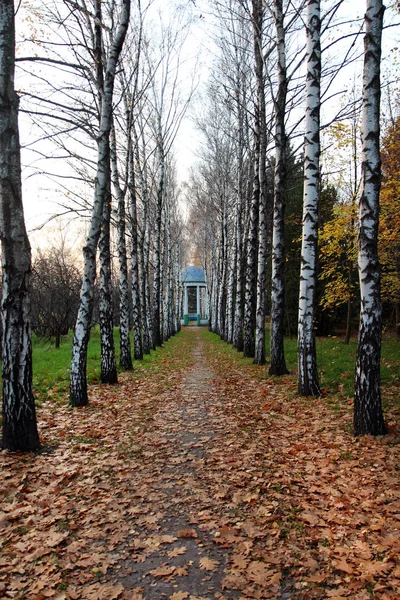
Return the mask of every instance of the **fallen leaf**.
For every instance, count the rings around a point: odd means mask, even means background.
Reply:
[[[176,567],[174,566],[163,565],[159,567],[148,572],[154,577],[166,577],[172,575],[176,569]]]
[[[176,557],[185,553],[187,550],[186,546],[180,546],[182,547],[178,547],[174,548],[168,552],[168,557],[171,558]]]
[[[201,570],[212,571],[214,571],[218,565],[218,561],[211,559],[210,560],[208,557],[204,557],[200,559],[199,565]]]
[[[196,538],[198,537],[197,532],[193,529],[187,528],[179,531],[178,532],[178,538]]]
[[[169,600],[184,600],[188,598],[189,597],[189,593],[183,591],[179,591],[177,592],[176,592],[169,597]]]

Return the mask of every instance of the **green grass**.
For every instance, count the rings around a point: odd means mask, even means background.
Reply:
[[[325,394],[338,394],[344,398],[353,396],[354,388],[354,376],[357,340],[354,336],[349,344],[345,344],[342,337],[333,336],[316,339],[317,363],[321,388]],[[381,367],[381,381],[384,386],[400,386],[400,341],[392,334],[387,334],[383,337],[382,344]],[[294,375],[297,371],[297,339],[285,338],[285,357],[288,370]],[[224,352],[224,346],[229,352],[230,347],[217,336],[206,331],[202,331],[202,337],[219,345],[219,351]],[[263,376],[268,377],[268,365],[270,345],[269,329],[266,329],[266,347],[267,363],[266,367],[261,367],[254,366],[254,369],[262,369]],[[252,359],[243,358],[242,354],[231,348],[231,357],[233,361],[239,361],[243,364],[252,365]]]
[[[60,348],[56,349],[53,342],[33,335],[32,342],[33,386],[35,397],[39,403],[44,400],[50,398],[58,399],[64,396],[68,392],[69,386],[69,373],[73,335],[71,333],[62,337]],[[93,328],[88,348],[87,375],[88,383],[95,383],[99,381],[100,373],[100,343],[99,328]]]
[[[33,336],[33,386],[36,399],[39,403],[47,399],[58,401],[65,401],[68,395],[69,383],[69,370],[71,357],[72,333],[62,338],[61,347],[56,350],[53,343]],[[326,394],[338,394],[342,397],[353,397],[354,370],[357,341],[354,337],[347,346],[340,337],[327,337],[316,339],[317,359],[321,387]],[[158,373],[165,373],[167,364],[170,371],[186,366],[178,364],[184,360],[190,363],[190,350],[193,340],[182,332],[165,343],[161,351],[154,352],[134,364],[134,368],[138,373],[144,373],[148,370]],[[400,383],[400,342],[394,335],[385,335],[382,344],[381,375],[382,385],[398,387]],[[88,384],[98,383],[100,376],[100,342],[99,327],[92,329],[88,350],[87,375]],[[205,328],[200,331],[203,339],[217,344],[220,352],[230,352],[231,359],[252,368],[252,359],[247,359]],[[285,342],[285,353],[287,365],[291,373],[295,373],[297,369],[297,343],[295,338],[291,339],[287,338]],[[119,355],[119,329],[115,329],[115,345],[118,365]],[[268,377],[268,365],[260,368],[254,365],[253,368],[264,377]],[[267,361],[269,354],[269,330],[266,334],[266,343]]]
[[[40,403],[50,398],[56,401],[66,401],[69,389],[69,374],[73,336],[71,332],[68,336],[63,336],[60,348],[56,349],[53,342],[33,336],[32,341],[33,386],[36,402]],[[185,361],[191,361],[189,350],[194,340],[187,340],[182,334],[178,334],[162,345],[162,349],[145,356],[142,361],[134,361],[134,370],[138,375],[150,370],[156,373],[163,373],[185,367]],[[92,329],[88,347],[87,364],[87,380],[89,385],[100,382],[100,336],[99,327]],[[114,328],[114,337],[117,365],[119,361],[119,330]],[[133,349],[133,339],[131,339],[132,351]],[[187,357],[182,360],[182,355]]]

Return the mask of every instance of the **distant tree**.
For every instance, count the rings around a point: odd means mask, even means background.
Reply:
[[[400,117],[397,118],[384,134],[382,142],[382,170],[383,176],[381,194],[379,232],[379,253],[382,269],[382,300],[394,307],[396,332],[400,337]]]
[[[320,257],[320,272],[319,279],[323,289],[319,304],[323,311],[333,311],[344,305],[347,305],[346,332],[345,343],[349,343],[351,328],[351,309],[356,295],[357,285],[354,275],[356,271],[357,258],[356,227],[356,204],[351,198],[347,203],[337,203],[333,210],[333,217],[321,225],[319,235]]]
[[[79,301],[79,294],[82,278],[74,254],[64,244],[39,251],[32,265],[32,328],[38,336],[55,337],[55,347],[60,348],[61,336],[66,334],[75,324]]]
[[[2,248],[2,330],[2,379],[3,447],[12,450],[29,451],[36,450],[39,446],[34,400],[32,390],[32,362],[31,343],[29,280],[31,261],[31,252],[25,226],[22,201],[20,151],[18,124],[18,97],[14,88],[15,54],[15,45],[14,4],[13,0],[3,0],[0,4],[0,233]]]

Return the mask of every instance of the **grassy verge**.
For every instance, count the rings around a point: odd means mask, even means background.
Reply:
[[[341,338],[333,337],[317,338],[316,343],[318,367],[321,387],[323,392],[327,397],[345,401],[352,399],[354,388],[354,374],[357,343],[357,339],[353,338],[347,346]],[[382,394],[385,407],[400,409],[400,402],[397,391],[400,385],[400,342],[394,335],[386,335],[382,341],[381,372]],[[252,359],[245,358],[232,347],[224,342],[217,336],[203,329],[202,334],[203,340],[208,340],[217,345],[217,351],[223,354],[228,352],[231,359],[238,365],[250,370],[255,377],[268,378],[269,345],[269,330],[266,331],[266,342],[267,364],[262,367],[253,364]],[[297,374],[297,342],[295,338],[291,339],[285,338],[285,355],[287,366],[292,377]]]
[[[63,337],[60,349],[55,349],[53,343],[33,336],[33,384],[35,397],[38,403],[51,398],[57,401],[66,401],[69,387],[69,371],[71,356],[72,334]],[[347,346],[340,337],[317,338],[317,361],[322,389],[325,394],[344,400],[352,397],[353,393],[355,360],[357,341],[354,337]],[[186,367],[190,362],[190,349],[194,338],[182,332],[164,344],[162,349],[135,363],[133,368],[137,374],[144,374],[148,370],[162,373],[167,363],[170,371]],[[395,336],[384,336],[382,344],[381,373],[384,403],[400,405],[400,401],[396,392],[400,384],[400,363],[399,342]],[[211,341],[218,346],[218,352],[230,354],[232,360],[252,371],[255,377],[268,378],[268,365],[261,367],[252,364],[252,359],[246,359],[239,353],[205,328],[200,332],[204,340]],[[99,383],[100,374],[100,337],[98,328],[93,328],[88,348],[87,377],[89,384]],[[297,372],[297,351],[296,340],[287,338],[285,342],[285,354],[288,368],[293,376]],[[117,363],[119,358],[119,333],[115,328],[115,342]],[[269,355],[269,330],[266,334],[267,358]]]
[[[71,357],[72,339],[72,333],[62,338],[60,349],[55,349],[54,344],[33,335],[33,385],[35,398],[38,403],[51,398],[57,401],[65,401],[69,390],[69,373]],[[134,362],[134,371],[138,376],[148,371],[157,372],[165,371],[165,367],[167,363],[171,372],[186,366],[191,359],[189,350],[193,341],[185,338],[178,334],[165,343],[162,348],[148,355],[144,356],[143,360]],[[100,337],[99,328],[97,327],[92,330],[88,347],[87,374],[88,384],[95,384],[100,382]],[[114,335],[117,363],[119,359],[119,331],[115,328]],[[178,346],[185,351],[186,362],[181,360],[182,355],[175,352]]]

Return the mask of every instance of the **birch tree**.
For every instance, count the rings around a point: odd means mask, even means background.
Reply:
[[[83,252],[84,260],[84,271],[80,299],[80,303],[74,335],[70,376],[70,401],[73,406],[80,406],[88,403],[86,374],[87,351],[93,302],[94,283],[96,274],[96,257],[97,247],[100,235],[104,208],[110,188],[111,179],[110,160],[110,135],[112,124],[113,97],[116,69],[128,28],[130,13],[130,0],[121,0],[119,22],[113,39],[110,46],[104,74],[104,86],[101,91],[102,98],[100,124],[97,142],[98,155],[97,162],[97,174],[95,184],[94,200],[89,231]]]
[[[277,90],[275,100],[275,146],[274,200],[273,219],[271,297],[270,359],[269,375],[282,375],[288,373],[285,361],[284,350],[284,313],[285,291],[285,251],[284,236],[285,190],[287,147],[285,125],[285,115],[288,81],[287,81],[285,32],[282,0],[274,0],[274,17],[276,33],[277,63]]]
[[[259,136],[259,157],[257,174],[259,181],[259,216],[258,221],[259,225],[257,271],[256,321],[255,337],[254,360],[256,364],[262,365],[266,363],[265,342],[265,320],[266,298],[266,273],[268,249],[268,214],[266,180],[266,156],[267,146],[264,71],[263,40],[264,10],[262,0],[253,0],[254,55],[255,59],[255,70],[257,86],[257,104],[255,129]]]
[[[380,363],[382,320],[382,306],[380,294],[380,286],[381,272],[378,254],[379,201],[381,181],[380,139],[380,71],[381,47],[384,7],[381,0],[366,0],[364,51],[363,89],[362,132],[362,191],[360,200],[359,213],[358,268],[359,273],[361,304],[359,332],[356,363],[354,406],[354,435],[381,435],[387,432],[382,411],[380,387]]]
[[[119,309],[120,355],[120,366],[129,371],[132,367],[131,347],[129,333],[129,298],[128,267],[126,241],[126,219],[125,196],[126,185],[121,186],[117,158],[117,148],[115,130],[113,127],[111,139],[111,167],[114,193],[117,206],[117,225],[119,277]]]
[[[22,202],[20,151],[18,123],[18,97],[14,89],[15,49],[14,0],[3,0],[0,4],[0,233],[2,248],[3,283],[2,288],[2,326],[3,330],[2,347],[2,379],[3,447],[10,450],[31,451],[39,448],[39,438],[37,428],[34,399],[32,389],[32,358],[31,345],[29,279],[31,260],[30,244],[26,232]]]
[[[303,223],[301,257],[298,326],[298,393],[305,396],[320,396],[320,390],[316,360],[316,354],[314,330],[314,323],[316,296],[317,255],[318,231],[318,213],[320,186],[320,170],[319,166],[320,148],[320,102],[321,55],[320,38],[321,25],[320,14],[320,0],[307,0],[306,36],[307,40],[306,113],[304,149],[304,178]]]

